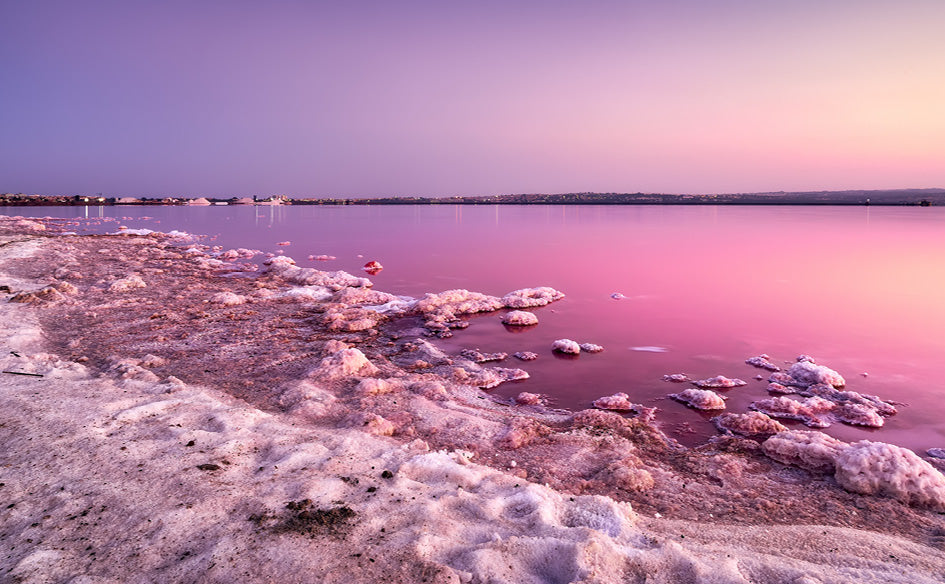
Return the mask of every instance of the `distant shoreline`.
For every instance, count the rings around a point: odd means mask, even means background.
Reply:
[[[0,195],[0,206],[110,206],[133,205],[337,205],[709,205],[856,206],[934,206],[945,205],[945,189],[900,189],[890,190],[793,192],[724,194],[695,195],[685,194],[632,193],[507,194],[490,196],[339,198],[291,198],[286,196],[211,198],[167,197],[161,198],[66,196],[11,194]]]

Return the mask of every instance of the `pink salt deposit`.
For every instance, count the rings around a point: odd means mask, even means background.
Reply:
[[[581,349],[580,345],[577,342],[570,339],[557,339],[552,344],[552,351],[564,354],[571,354],[576,355],[580,353]]]
[[[725,402],[723,397],[713,391],[706,389],[694,389],[690,388],[669,396],[694,408],[702,410],[712,410],[725,409]]]
[[[715,389],[722,388],[724,389],[743,386],[747,384],[746,382],[740,379],[731,379],[721,375],[710,378],[701,380],[694,380],[691,382],[697,386],[697,387],[705,389]]]
[[[503,315],[502,322],[507,325],[514,326],[530,326],[538,324],[538,318],[533,312],[513,310]]]
[[[399,582],[775,582],[937,582],[945,571],[941,550],[942,477],[928,463],[889,444],[839,442],[781,431],[762,444],[728,435],[697,449],[682,448],[660,432],[651,414],[631,418],[604,410],[560,411],[537,404],[510,408],[511,398],[485,394],[476,383],[524,374],[458,360],[403,326],[442,308],[367,316],[364,279],[303,271],[282,256],[254,277],[225,278],[216,250],[194,247],[190,253],[159,236],[99,238],[47,235],[47,230],[0,219],[0,296],[29,302],[0,302],[0,368],[40,376],[0,375],[0,440],[4,444],[0,518],[0,573],[16,582],[240,581]],[[323,286],[329,297],[300,304],[283,295],[295,286]],[[137,273],[148,286],[111,292],[110,284]],[[202,301],[224,291],[253,301],[230,306]],[[335,324],[365,320],[367,328],[353,331]]]

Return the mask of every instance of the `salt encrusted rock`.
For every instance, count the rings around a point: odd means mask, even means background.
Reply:
[[[833,472],[835,468],[835,460],[840,451],[849,445],[822,432],[803,430],[791,430],[776,434],[762,443],[762,451],[771,458],[784,464],[788,464],[814,471],[825,472]]]
[[[295,261],[291,258],[286,256],[277,256],[268,259],[263,262],[268,267],[267,271],[293,283],[308,286],[322,286],[334,291],[340,290],[347,287],[370,287],[374,284],[367,278],[357,277],[343,271],[324,272],[311,268],[302,268],[295,265]]]
[[[807,388],[803,393],[805,395],[815,395],[834,402],[838,404],[855,404],[864,406],[873,410],[882,415],[893,415],[897,413],[897,409],[893,404],[883,401],[877,396],[850,391],[842,391],[825,384],[816,384]]]
[[[358,394],[371,396],[397,392],[404,390],[403,382],[394,378],[387,379],[377,378],[363,378],[355,389]]]
[[[837,372],[825,366],[815,364],[811,361],[804,360],[796,363],[791,366],[787,372],[795,381],[795,385],[809,386],[816,384],[824,384],[836,387],[842,387],[846,384],[844,378]]]
[[[711,410],[724,409],[725,405],[724,398],[711,390],[701,389],[692,389],[690,388],[676,394],[671,394],[670,397],[677,400],[685,403],[694,408],[702,410]]]
[[[604,350],[603,346],[591,343],[580,343],[580,349],[585,352],[590,353],[596,353],[601,352]]]
[[[763,434],[769,435],[787,431],[788,427],[760,412],[753,411],[745,413],[725,413],[711,419],[718,429],[724,433],[731,433],[749,436]]]
[[[395,295],[367,288],[360,287],[352,288],[348,287],[336,292],[332,299],[335,302],[350,305],[381,305],[400,299]]]
[[[505,382],[528,379],[529,375],[525,370],[518,369],[494,367],[494,368],[467,369],[460,367],[453,368],[453,378],[456,382],[478,387],[481,389],[491,389]]]
[[[469,349],[463,349],[460,353],[461,356],[477,363],[482,363],[505,360],[509,355],[503,352],[491,353],[483,353],[477,350]]]
[[[281,407],[293,413],[303,415],[308,418],[315,419],[327,416],[338,399],[330,392],[317,386],[308,380],[301,380],[289,384],[279,397],[278,402]]]
[[[731,388],[745,385],[748,383],[740,379],[730,379],[719,374],[718,376],[701,380],[693,380],[692,383],[699,387],[704,389],[709,388]]]
[[[593,401],[593,406],[600,409],[619,411],[626,411],[637,410],[640,406],[631,402],[628,395],[623,392],[619,392],[609,396],[599,398]]]
[[[234,306],[244,304],[247,300],[245,296],[238,295],[232,292],[226,291],[214,294],[210,299],[210,302],[216,304],[220,304],[224,306]]]
[[[793,386],[797,383],[795,379],[786,373],[782,372],[774,372],[769,376],[768,381],[772,383],[777,383],[786,386]]]
[[[580,353],[581,349],[580,345],[575,341],[568,339],[558,339],[552,343],[552,351],[568,354],[574,354],[576,355]]]
[[[502,300],[496,297],[461,289],[454,289],[435,294],[428,293],[414,305],[414,309],[425,317],[424,326],[432,330],[446,331],[450,323],[457,321],[459,316],[483,312],[489,312],[497,310],[504,306]]]
[[[681,383],[691,381],[687,374],[678,373],[676,374],[671,374],[663,375],[662,380],[670,382]]]
[[[830,426],[830,421],[826,419],[827,414],[831,413],[837,405],[832,402],[815,396],[799,400],[795,400],[787,397],[777,396],[756,401],[750,404],[749,408],[759,411],[773,417],[799,420],[809,427],[822,428]]]
[[[519,311],[517,310],[506,313],[502,318],[502,322],[507,325],[516,326],[529,326],[538,324],[538,318],[534,313],[526,311]]]
[[[945,511],[945,476],[910,450],[889,444],[863,440],[853,444],[838,453],[835,459],[835,478],[843,488],[857,493],[886,495],[908,504],[926,506]]]
[[[540,405],[544,403],[543,397],[539,394],[532,393],[526,392],[522,392],[517,395],[515,399],[515,403],[519,405]]]
[[[814,358],[810,356],[805,354],[800,354],[796,359],[797,362],[804,362],[815,363],[815,362]]]
[[[537,353],[526,351],[521,352],[517,352],[513,354],[513,357],[525,361],[530,361],[538,359],[539,355]]]
[[[509,424],[498,438],[497,442],[499,446],[507,449],[517,449],[527,445],[539,438],[551,434],[552,430],[547,426],[534,419],[525,417],[517,417],[510,420]]]
[[[298,287],[294,287],[284,291],[279,296],[305,302],[321,302],[327,300],[332,296],[332,292],[328,288],[321,286],[302,286]]]
[[[308,259],[318,261],[331,261],[337,259],[336,256],[329,255],[323,254],[318,255],[310,255]]]
[[[369,377],[377,374],[378,370],[359,349],[350,348],[338,351],[323,359],[315,370],[311,372],[311,376],[329,380],[342,379],[355,376],[362,377]]]
[[[797,392],[796,388],[786,386],[776,382],[772,382],[768,384],[767,389],[770,392],[776,394],[792,394]]]
[[[536,288],[528,288],[516,290],[505,295],[501,300],[507,308],[523,308],[543,306],[560,299],[566,296],[561,292],[549,287],[538,287]]]
[[[747,364],[774,372],[781,371],[780,367],[770,362],[770,356],[763,354],[758,356],[750,358],[745,361]]]
[[[851,424],[877,428],[884,426],[884,419],[876,410],[865,405],[852,403],[845,403],[837,406],[833,411],[834,416],[840,421]]]
[[[142,288],[146,287],[146,284],[138,274],[134,274],[115,281],[109,286],[109,292],[123,292],[138,288]]]

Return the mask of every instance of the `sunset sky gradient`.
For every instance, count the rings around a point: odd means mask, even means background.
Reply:
[[[759,0],[382,2],[114,1],[35,1],[0,4],[0,192],[145,196],[287,194],[294,196],[455,195],[575,191],[708,193],[795,190],[945,187],[945,3],[941,0]]]

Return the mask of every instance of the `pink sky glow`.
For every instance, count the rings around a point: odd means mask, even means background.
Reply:
[[[95,193],[148,196],[278,194],[302,196],[440,195],[594,191],[691,193],[880,188],[945,187],[945,4],[939,0],[795,0],[519,2],[248,2],[244,1],[76,2],[6,2],[0,10],[0,192]]]

